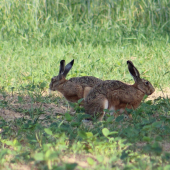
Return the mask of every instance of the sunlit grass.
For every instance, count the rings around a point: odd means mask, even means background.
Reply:
[[[87,75],[94,76],[100,78],[104,80],[109,79],[115,79],[127,82],[133,83],[132,78],[129,73],[127,67],[126,60],[132,60],[140,72],[142,77],[148,79],[154,86],[158,88],[163,87],[167,87],[169,84],[169,67],[170,63],[169,54],[169,44],[162,44],[156,43],[151,46],[148,46],[144,44],[127,44],[123,46],[118,46],[118,45],[102,47],[102,46],[93,47],[92,45],[80,46],[75,47],[71,46],[66,46],[58,45],[55,47],[42,47],[34,46],[25,48],[24,46],[19,47],[14,50],[14,46],[8,43],[4,44],[1,48],[1,64],[0,68],[1,76],[1,86],[5,86],[7,89],[13,87],[17,90],[19,86],[32,82],[45,82],[48,84],[53,76],[58,74],[59,68],[59,61],[64,59],[68,62],[75,58],[75,63],[72,69],[68,75],[68,79],[75,76],[80,76]]]

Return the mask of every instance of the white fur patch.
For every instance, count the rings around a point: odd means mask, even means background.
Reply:
[[[105,99],[104,104],[104,109],[108,109],[109,103],[108,105],[108,101],[109,100]]]
[[[105,99],[103,105],[104,103],[104,109],[108,109],[109,103],[108,105],[108,101],[109,100]],[[104,113],[105,115],[105,112]]]

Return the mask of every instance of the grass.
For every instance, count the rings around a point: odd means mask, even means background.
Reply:
[[[22,46],[14,49],[13,45],[5,44],[1,50],[1,65],[0,69],[1,75],[1,85],[10,90],[14,86],[16,91],[22,86],[29,83],[34,83],[45,82],[47,88],[50,80],[53,76],[58,74],[59,68],[59,63],[61,59],[65,59],[69,63],[74,57],[75,63],[71,71],[68,75],[68,79],[69,78],[76,76],[90,75],[95,76],[104,80],[109,79],[117,79],[125,82],[129,82],[133,83],[132,79],[128,71],[126,63],[127,60],[132,60],[141,73],[141,77],[148,79],[154,86],[160,89],[160,87],[167,87],[169,84],[169,65],[170,61],[169,56],[169,44],[165,45],[167,44],[152,42],[155,43],[151,46],[147,46],[143,44],[139,44],[135,45],[131,44],[127,44],[123,46],[116,45],[112,47],[107,46],[107,47],[98,46],[94,48],[92,45],[87,45],[83,47],[79,46],[75,47],[69,46],[66,47],[59,45],[55,48],[46,47],[42,48],[37,46],[24,49]]]
[[[1,63],[0,71],[1,73],[1,85],[9,90],[14,87],[14,91],[25,85],[23,84],[44,82],[48,85],[51,77],[58,74],[58,64],[61,59],[66,59],[67,63],[74,58],[75,64],[68,78],[75,76],[92,75],[102,79],[117,79],[130,83],[131,79],[127,70],[126,60],[131,59],[138,68],[144,78],[148,78],[156,88],[165,87],[169,86],[169,32],[170,24],[169,20],[170,16],[169,6],[169,2],[165,0],[163,1],[118,1],[113,2],[109,1],[106,2],[101,0],[95,1],[66,1],[34,1],[29,0],[21,2],[17,0],[13,1],[1,1],[0,11],[1,19],[0,51]]]
[[[170,168],[169,134],[170,130],[169,111],[169,98],[156,98],[152,101],[144,100],[137,110],[128,110],[133,116],[133,120],[125,120],[123,116],[116,118],[106,115],[103,122],[94,121],[88,124],[82,122],[85,116],[83,108],[79,108],[77,104],[70,105],[62,98],[57,95],[48,95],[48,88],[51,78],[58,73],[60,60],[64,59],[68,62],[75,58],[75,63],[67,78],[78,76],[90,75],[103,79],[115,79],[130,83],[134,83],[127,69],[126,61],[131,59],[141,74],[141,77],[150,81],[157,90],[169,88],[169,69],[170,61],[169,57],[170,5],[169,1],[164,0],[140,1],[133,0],[129,1],[105,1],[101,0],[93,1],[72,1],[68,0],[57,1],[27,0],[23,1],[15,0],[1,0],[0,5],[0,74],[0,134],[0,169],[16,169],[20,167],[24,169],[54,169],[58,170],[85,169],[154,169],[165,170]]]

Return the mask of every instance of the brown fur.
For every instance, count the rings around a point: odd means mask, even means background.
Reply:
[[[135,85],[129,85],[124,83],[120,81],[112,80],[107,80],[102,82],[97,85],[92,89],[91,89],[89,93],[85,99],[84,105],[86,114],[95,115],[99,114],[99,120],[103,120],[102,119],[104,115],[104,109],[107,109],[115,111],[119,110],[117,114],[119,115],[120,114],[124,112],[127,114],[125,108],[132,109],[136,109],[140,104],[145,94],[148,95],[152,94],[155,90],[151,84],[151,83],[146,80],[140,78],[140,75],[137,69],[136,69],[131,61],[128,61],[129,70],[133,77],[135,81]]]
[[[66,99],[71,102],[76,102],[80,99],[85,97],[89,92],[91,88],[95,86],[97,84],[103,81],[95,77],[90,76],[76,77],[72,78],[68,80],[65,79],[64,72],[64,68],[66,68],[67,68],[67,66],[65,67],[64,64],[65,61],[63,59],[60,63],[60,71],[58,76],[54,76],[51,80],[51,82],[49,86],[50,90],[54,91],[58,91],[61,92]],[[73,62],[72,61],[72,65],[69,67],[68,71],[68,73],[71,68],[73,64]],[[68,64],[69,65],[71,62]],[[63,69],[62,66],[64,67]]]

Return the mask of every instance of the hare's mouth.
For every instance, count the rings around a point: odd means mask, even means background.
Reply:
[[[153,92],[151,92],[147,95],[149,95],[153,94],[154,90]]]
[[[146,93],[146,95],[149,95],[153,94],[154,91],[153,91]]]

